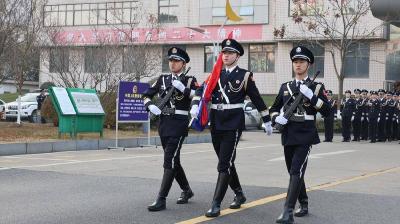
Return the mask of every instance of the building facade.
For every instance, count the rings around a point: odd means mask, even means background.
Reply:
[[[168,62],[164,58],[169,47],[177,45],[187,50],[191,58],[191,74],[202,82],[211,71],[217,50],[216,43],[221,42],[231,30],[234,38],[241,42],[246,52],[239,60],[239,66],[252,70],[261,94],[276,94],[281,83],[292,79],[292,71],[289,53],[293,46],[304,43],[312,37],[299,29],[292,16],[293,2],[285,0],[230,0],[232,7],[244,20],[237,22],[228,22],[222,29],[218,29],[225,19],[225,0],[147,0],[143,1],[127,0],[104,1],[86,0],[49,0],[44,9],[44,26],[58,30],[57,38],[59,45],[52,42],[43,46],[41,53],[41,61],[39,82],[53,81],[57,77],[56,73],[65,72],[75,69],[84,76],[90,73],[119,73],[130,72],[129,60],[124,57],[130,46],[146,45],[146,51],[152,52],[156,66],[151,69],[154,75],[168,71]],[[369,89],[383,88],[386,80],[387,26],[382,26],[359,43],[352,45],[352,52],[346,59],[344,89],[364,88]],[[309,45],[316,57],[316,62],[311,71],[321,70],[321,77],[317,79],[337,94],[338,82],[332,56],[326,49],[332,48],[330,41],[321,39],[318,45]],[[114,46],[118,50],[111,71],[104,63],[108,58],[110,53],[98,46]],[[369,12],[361,21],[372,30],[383,23]],[[283,25],[294,35],[281,38],[274,35],[274,29]],[[323,7],[326,0],[314,0],[304,4],[319,4]],[[148,25],[155,17],[159,23],[155,26]],[[149,81],[153,77],[144,77],[141,81]],[[400,79],[400,75],[391,78]]]

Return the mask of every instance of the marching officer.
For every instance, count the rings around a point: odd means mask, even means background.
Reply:
[[[386,125],[385,123],[386,131],[386,135],[387,139],[389,142],[393,140],[394,140],[393,131],[393,119],[395,112],[396,103],[394,99],[393,98],[393,93],[389,91],[386,95],[387,106],[386,107]]]
[[[363,89],[361,93],[361,96],[363,100],[362,106],[363,110],[362,108],[361,126],[361,140],[368,140],[368,120],[369,122],[368,113],[368,109],[369,111],[368,104],[368,100],[369,102],[368,95],[368,91],[365,89]]]
[[[371,96],[371,99],[370,99],[368,104],[369,108],[368,117],[369,115],[369,129],[370,139],[370,143],[375,143],[376,141],[377,135],[376,130],[377,132],[377,126],[380,110],[380,101],[376,98],[378,97],[378,93],[376,91],[372,91],[370,92]]]
[[[386,132],[385,128],[386,120],[386,108],[387,104],[386,100],[384,96],[385,96],[386,91],[382,89],[379,89],[378,91],[378,95],[379,99],[378,100],[380,104],[380,108],[378,120],[378,125],[377,134],[378,142],[385,142],[386,140]]]
[[[393,99],[395,102],[395,106],[393,120],[393,136],[394,140],[399,140],[399,128],[400,104],[400,93],[398,92],[397,91],[394,95]]]
[[[270,110],[272,119],[274,124],[278,123],[284,126],[282,133],[282,143],[284,150],[286,164],[290,177],[288,190],[283,212],[276,221],[278,223],[294,223],[294,216],[300,217],[308,214],[308,197],[306,193],[306,188],[304,180],[304,175],[306,170],[308,158],[312,145],[320,143],[320,141],[315,123],[315,118],[318,111],[325,117],[329,117],[331,107],[325,95],[325,88],[323,84],[315,82],[308,87],[304,84],[312,81],[308,76],[308,69],[314,62],[314,57],[312,52],[304,46],[299,46],[292,49],[290,53],[290,57],[292,61],[293,70],[295,74],[295,80],[284,83],[281,86],[278,94]],[[299,97],[300,93],[304,95],[303,101],[298,105],[297,110],[289,119],[283,116],[285,111],[293,102],[295,97]],[[301,207],[294,212],[295,205],[298,198]],[[283,108],[283,113],[280,112]]]
[[[194,195],[190,187],[184,171],[180,162],[180,152],[184,138],[188,135],[189,113],[190,104],[198,85],[195,77],[184,75],[186,65],[191,59],[185,51],[177,47],[171,47],[168,52],[169,66],[171,74],[165,75],[161,75],[158,79],[144,94],[144,102],[145,106],[152,114],[160,116],[158,131],[160,136],[162,145],[164,152],[164,172],[160,189],[158,196],[155,202],[147,207],[149,211],[158,211],[166,209],[166,200],[173,181],[175,178],[183,192],[177,201],[177,204],[185,204]],[[172,86],[176,88],[175,92],[172,97],[164,108],[159,108],[150,101],[157,93],[161,99],[170,91],[172,91]]]
[[[352,121],[353,129],[353,137],[354,135],[353,141],[360,141],[361,129],[361,122],[363,109],[363,105],[364,101],[361,96],[361,91],[360,89],[356,89],[354,90],[355,98],[355,103],[356,103],[354,112],[353,113]]]
[[[336,100],[333,100],[332,97],[333,94],[331,90],[327,90],[326,93],[328,101],[330,108],[330,112],[328,116],[324,117],[323,116],[324,121],[325,137],[324,143],[325,142],[332,142],[333,138],[334,128],[334,120],[336,112],[337,112],[336,107]]]
[[[351,138],[351,127],[352,117],[354,120],[353,113],[355,109],[356,101],[352,98],[351,97],[351,91],[346,89],[345,94],[345,99],[342,99],[341,106],[342,127],[342,131],[343,141],[341,142],[349,142]]]
[[[221,203],[229,185],[235,194],[234,200],[230,205],[230,209],[238,209],[246,200],[238,176],[235,166],[236,148],[244,128],[244,122],[243,103],[247,94],[253,103],[261,114],[265,127],[266,133],[271,136],[272,130],[272,126],[268,110],[255,84],[253,73],[241,68],[237,64],[239,59],[244,53],[242,45],[234,39],[224,39],[221,44],[223,56],[222,57],[224,67],[220,74],[220,77],[217,84],[212,92],[210,118],[210,128],[213,146],[218,158],[218,177],[211,207],[204,216],[211,217],[215,217],[219,216]],[[196,97],[193,98],[191,113],[192,117],[197,117],[199,109],[198,105],[204,90],[204,83],[196,92]]]

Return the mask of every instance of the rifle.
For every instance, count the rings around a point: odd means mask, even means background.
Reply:
[[[174,114],[175,112],[175,108],[171,108],[165,107],[172,97],[176,91],[176,88],[172,85],[165,96],[161,98],[158,99],[155,104],[162,112],[163,113],[170,114]],[[186,76],[186,74],[190,71],[191,67],[188,67],[188,68],[185,73],[184,72],[182,77]],[[150,115],[150,119],[152,119],[157,115],[155,115],[151,113]],[[177,79],[180,81],[181,81],[179,78]],[[167,91],[166,89],[165,91]]]
[[[283,117],[289,120],[292,115],[302,101],[304,97],[304,95],[300,93],[299,95],[298,95],[290,106],[284,113]],[[320,73],[320,71],[317,71],[312,80],[304,85],[306,85],[308,88],[313,83],[316,78]],[[276,123],[274,127],[280,132],[282,132],[284,127],[282,124]],[[288,103],[288,102],[289,101],[285,102]]]

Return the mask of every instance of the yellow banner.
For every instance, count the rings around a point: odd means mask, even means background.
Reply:
[[[240,21],[243,19],[235,13],[232,8],[230,4],[229,0],[226,0],[226,15],[228,20],[235,21]]]

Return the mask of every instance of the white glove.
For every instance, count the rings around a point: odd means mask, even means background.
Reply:
[[[183,93],[185,89],[185,87],[183,83],[181,81],[177,80],[173,80],[172,85],[181,92]]]
[[[272,122],[270,121],[265,123],[264,124],[264,129],[266,133],[268,136],[272,134],[273,129],[272,128]]]
[[[351,121],[354,121],[354,116],[352,116],[351,119]]]
[[[363,118],[362,116],[361,121],[364,121],[364,117]]]
[[[280,115],[276,117],[275,122],[280,124],[283,125],[287,124],[288,120],[282,115]]]
[[[380,120],[380,118],[378,118],[377,121],[378,123]]]
[[[159,115],[161,114],[161,110],[156,106],[152,104],[148,106],[148,108],[152,114],[153,113],[155,115]]]
[[[304,84],[300,85],[300,92],[306,97],[311,100],[311,99],[313,95],[313,93],[311,89]]]
[[[199,109],[198,105],[193,105],[191,108],[190,113],[192,118],[196,118],[198,117]]]

